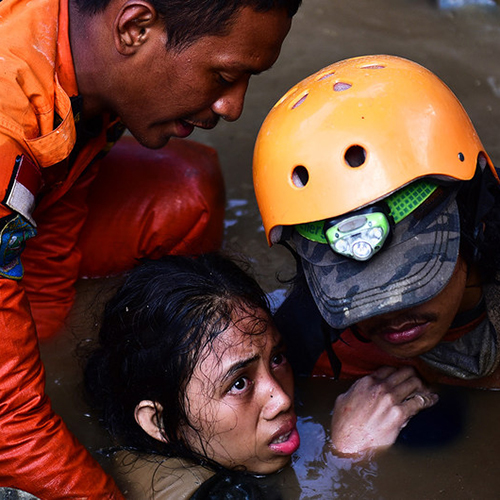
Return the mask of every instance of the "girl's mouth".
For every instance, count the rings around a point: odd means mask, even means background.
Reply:
[[[273,439],[269,446],[273,452],[282,455],[290,455],[294,453],[299,447],[300,443],[300,437],[296,427],[294,426],[292,430],[280,435]]]

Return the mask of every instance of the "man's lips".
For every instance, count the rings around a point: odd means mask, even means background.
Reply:
[[[214,128],[217,124],[219,120],[217,116],[211,119],[203,121],[189,121],[182,119],[177,120],[176,123],[177,128],[176,135],[179,137],[186,137],[191,134],[194,128],[199,128],[208,130]]]
[[[370,336],[377,336],[388,343],[395,344],[402,344],[412,342],[416,340],[425,334],[426,330],[429,325],[429,321],[423,321],[417,322],[411,321],[413,322],[408,322],[377,329],[370,332]]]
[[[176,129],[175,133],[176,137],[183,138],[188,137],[193,131],[195,127],[191,124],[183,120],[178,120],[175,122],[176,128]]]

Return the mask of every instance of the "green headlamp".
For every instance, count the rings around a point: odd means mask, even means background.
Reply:
[[[437,189],[437,184],[426,179],[414,182],[397,191],[380,202],[336,218],[296,225],[295,227],[299,234],[312,241],[329,245],[333,251],[341,255],[360,261],[367,261],[380,250],[391,234],[394,226],[421,205]]]

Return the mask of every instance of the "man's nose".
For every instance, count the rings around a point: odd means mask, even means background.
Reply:
[[[245,96],[248,87],[249,77],[234,84],[215,101],[212,106],[212,111],[218,115],[223,119],[230,122],[237,120],[242,114]]]

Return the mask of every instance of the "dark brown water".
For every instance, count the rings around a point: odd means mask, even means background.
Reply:
[[[304,0],[280,59],[271,71],[253,79],[243,116],[236,124],[223,123],[213,131],[197,133],[194,138],[217,147],[226,177],[228,197],[226,248],[250,256],[259,279],[267,291],[279,289],[276,273],[289,277],[293,263],[284,249],[267,247],[253,195],[251,172],[253,142],[266,113],[282,94],[302,78],[339,59],[373,53],[388,53],[413,59],[437,73],[455,92],[470,115],[487,150],[495,163],[500,163],[500,15],[497,9],[482,7],[465,8],[459,11],[441,11],[432,0]],[[285,472],[277,479],[289,485],[287,493],[288,498],[317,499],[340,498],[369,499],[479,499],[500,499],[500,464],[497,457],[500,449],[500,397],[499,393],[474,390],[444,390],[440,409],[428,420],[416,421],[414,428],[408,430],[405,440],[369,463],[356,464],[334,457],[322,446],[328,437],[329,414],[336,394],[346,388],[325,379],[299,383],[302,446],[292,471]],[[48,372],[48,389],[56,409],[64,418],[70,428],[94,453],[109,442],[81,399],[80,370],[72,353],[77,341],[95,333],[95,319],[101,300],[95,301],[95,294],[107,281],[84,281],[79,284],[79,298],[67,329],[61,336],[42,346]],[[295,480],[301,486],[291,487]]]

